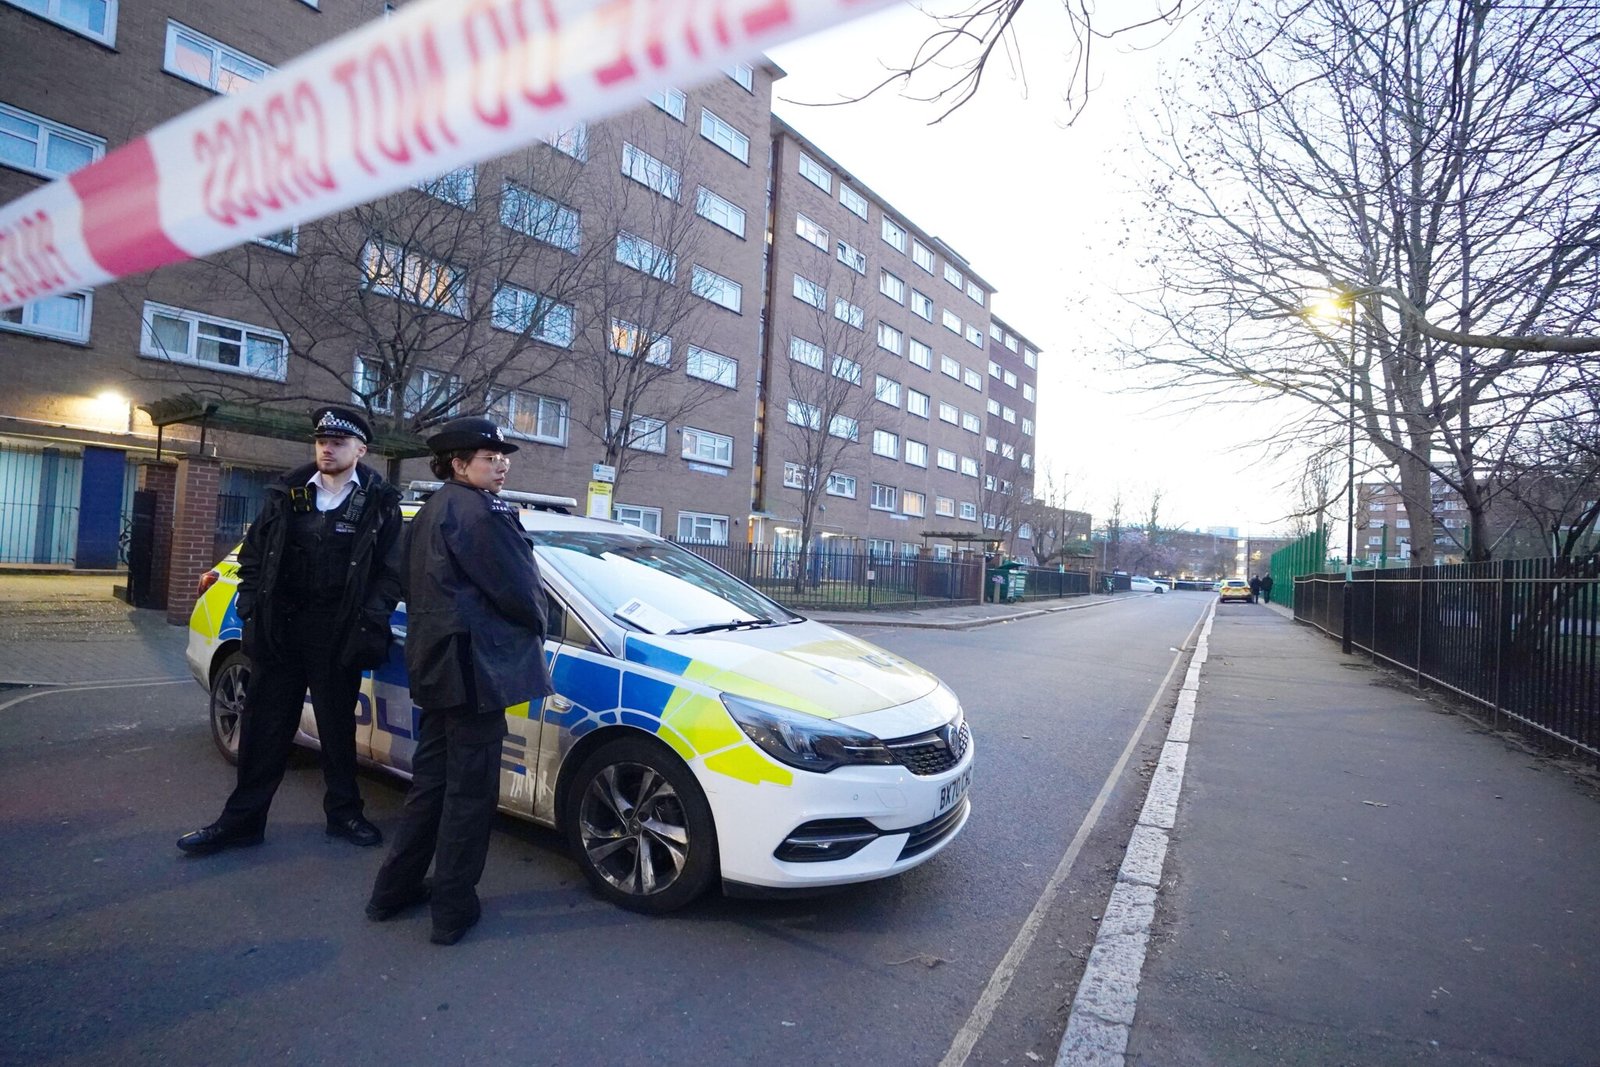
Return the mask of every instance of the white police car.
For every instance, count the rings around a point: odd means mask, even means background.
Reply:
[[[521,523],[535,549],[550,597],[549,661],[557,692],[538,707],[508,708],[501,778],[501,810],[561,830],[595,890],[624,907],[655,914],[681,907],[718,881],[729,891],[800,889],[858,882],[894,875],[928,860],[953,841],[968,820],[974,749],[960,702],[935,676],[887,651],[792,612],[679,546],[627,525],[566,514],[572,500],[504,493],[522,504]],[[187,658],[193,675],[209,692],[213,736],[226,758],[236,759],[239,720],[250,673],[235,609],[237,559],[231,554],[208,574],[190,620]],[[364,677],[357,713],[357,747],[361,758],[408,778],[418,730],[399,641],[386,665]],[[316,725],[308,702],[297,740],[315,747]],[[396,635],[404,641],[404,604],[393,618]]]

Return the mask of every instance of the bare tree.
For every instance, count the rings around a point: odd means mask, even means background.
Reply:
[[[1071,494],[1067,487],[1068,479],[1063,471],[1060,475],[1045,461],[1036,473],[1031,490],[1025,495],[1018,514],[1019,526],[1025,524],[1030,531],[1029,546],[1037,564],[1042,566],[1061,555],[1067,546],[1089,537],[1085,513],[1068,510]]]
[[[1204,93],[1174,88],[1163,95],[1149,206],[1160,213],[1147,262],[1153,284],[1135,303],[1160,338],[1133,337],[1128,358],[1201,397],[1249,400],[1265,391],[1302,401],[1312,413],[1285,436],[1311,442],[1354,420],[1363,439],[1395,466],[1413,529],[1431,530],[1434,478],[1456,490],[1467,504],[1475,558],[1486,552],[1487,491],[1531,404],[1559,383],[1577,379],[1573,354],[1600,348],[1590,329],[1600,301],[1600,216],[1594,209],[1600,150],[1595,85],[1600,38],[1592,32],[1596,5],[1426,4],[1416,0],[1304,0],[1288,7],[1237,2],[1213,64],[1199,72]],[[1314,329],[1304,312],[1318,292],[1331,298],[1330,314]],[[1417,546],[1420,563],[1431,560],[1431,538]]]

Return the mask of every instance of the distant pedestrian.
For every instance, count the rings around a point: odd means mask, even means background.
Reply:
[[[1261,576],[1260,587],[1261,594],[1265,602],[1270,604],[1273,585],[1273,579],[1270,573]]]
[[[1251,599],[1253,603],[1259,599],[1261,592],[1261,579],[1259,575],[1252,575],[1249,579],[1249,584],[1252,595]]]
[[[237,782],[216,822],[180,837],[176,847],[191,855],[208,855],[226,848],[261,844],[270,804],[286,770],[308,688],[315,717],[325,784],[326,833],[365,847],[381,844],[381,833],[365,816],[356,777],[355,712],[362,670],[376,667],[387,658],[391,615],[399,597],[400,493],[361,462],[372,433],[359,413],[328,406],[313,415],[314,463],[292,470],[268,487],[268,498],[247,533],[239,553],[237,611],[243,625],[242,645],[252,664],[241,722]]]
[[[391,851],[379,871],[366,910],[367,918],[380,923],[432,898],[432,942],[452,946],[479,920],[481,910],[476,889],[485,865],[498,800],[502,740],[507,735],[506,710],[522,704],[535,719],[542,699],[554,691],[544,657],[546,601],[533,551],[523,539],[517,506],[498,498],[516,445],[505,442],[499,426],[488,418],[466,417],[451,421],[428,440],[433,473],[445,481],[415,516],[405,548],[404,577],[408,616],[406,654],[411,697],[421,710],[411,784]],[[431,886],[425,880],[431,862],[434,868]]]

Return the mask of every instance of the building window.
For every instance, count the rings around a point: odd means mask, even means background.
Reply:
[[[118,0],[3,0],[5,2],[58,24],[74,32],[111,46],[115,44]]]
[[[944,279],[959,289],[964,289],[964,279],[961,273],[951,264],[947,262],[944,267]]]
[[[697,264],[693,266],[691,288],[696,295],[736,313],[740,313],[742,306],[742,287],[739,283]]]
[[[686,111],[686,96],[681,90],[674,88],[667,88],[648,95],[649,101],[661,110],[680,122],[685,121]]]
[[[820,310],[826,306],[826,292],[825,287],[796,273],[793,277],[793,295],[798,299]]]
[[[998,322],[991,322],[990,333],[991,340],[1002,341],[1004,336],[1004,330]]]
[[[912,258],[917,265],[930,274],[935,272],[935,260],[934,253],[919,241],[912,239]]]
[[[660,531],[661,512],[659,508],[643,507],[621,504],[613,504],[613,518],[621,523],[639,528],[649,533],[659,535]]]
[[[955,405],[941,400],[939,403],[939,417],[941,421],[945,421],[953,425],[958,423],[959,419],[959,413],[958,409]]]
[[[792,335],[790,349],[790,358],[815,368],[821,371],[824,361],[824,350],[821,346]]]
[[[897,435],[889,431],[879,429],[873,432],[872,447],[872,452],[877,455],[895,459],[899,459],[899,440]]]
[[[854,214],[864,220],[868,218],[868,200],[862,195],[842,182],[840,186],[839,197],[841,204]]]
[[[906,410],[912,414],[926,419],[930,417],[931,405],[930,397],[913,389],[907,391],[907,399]]]
[[[908,357],[912,363],[924,369],[931,369],[932,355],[932,348],[914,338],[909,340]]]
[[[1023,435],[1032,436],[1034,432],[1033,420],[1024,417],[1021,421],[1021,427]]]
[[[935,505],[935,514],[939,516],[948,517],[954,517],[955,513],[955,500],[951,498],[940,496],[936,496]]]
[[[655,335],[635,324],[618,318],[611,318],[608,334],[608,348],[612,353],[631,358],[638,355],[641,344],[645,347],[645,362],[657,366],[670,367],[672,344],[670,336]]]
[[[826,228],[818,224],[802,213],[797,213],[795,227],[797,236],[826,252],[830,247],[830,234]]]
[[[1021,454],[1020,465],[1022,469],[1027,470],[1032,469],[1032,458],[1030,453],[1025,452]]]
[[[906,439],[904,447],[904,459],[906,463],[916,466],[926,468],[928,460],[928,446],[924,443]]]
[[[380,239],[372,239],[364,246],[362,261],[365,286],[371,291],[462,317],[466,311],[465,270]]]
[[[1031,369],[1037,367],[1037,352],[1031,349],[1025,349],[1024,356],[1024,361],[1026,366]]]
[[[859,420],[842,415],[836,414],[831,417],[829,421],[828,433],[832,436],[849,441],[859,441]]]
[[[681,457],[688,460],[727,467],[732,465],[733,437],[695,428],[685,427],[681,430],[682,438]]]
[[[910,307],[913,313],[931,323],[934,315],[934,303],[932,299],[919,291],[912,290]]]
[[[89,341],[92,312],[92,294],[89,290],[43,298],[0,312],[0,329],[81,343]]]
[[[998,440],[991,436],[985,436],[985,450],[991,453],[997,453],[999,446]]]
[[[712,351],[691,345],[688,350],[686,372],[691,377],[708,381],[731,389],[737,387],[738,365],[736,360]]]
[[[680,512],[678,517],[677,540],[683,542],[723,545],[728,543],[729,518],[725,516],[691,512]]]
[[[750,65],[743,63],[738,63],[726,69],[726,74],[746,91],[753,94],[753,69]]]
[[[865,315],[863,308],[850,302],[842,297],[835,300],[834,313],[835,318],[858,330],[864,330]]]
[[[837,245],[837,259],[852,270],[861,275],[865,275],[867,262],[865,254],[846,242],[841,240]]]
[[[786,462],[784,466],[783,482],[784,486],[790,488],[805,489],[810,485],[814,477],[815,471],[812,467],[809,478],[806,470],[801,464],[793,462]]]
[[[194,311],[147,302],[143,308],[140,352],[142,356],[279,380],[284,379],[288,347],[286,337],[279,333],[244,323],[210,317]]]
[[[680,197],[682,182],[680,173],[674,168],[630,143],[624,142],[621,160],[621,174],[651,189],[661,195],[675,201]]]
[[[870,507],[877,510],[893,511],[899,501],[899,490],[895,487],[878,483],[872,483],[871,488],[872,493]],[[891,550],[892,552],[892,542],[890,542]]]
[[[1001,411],[1001,405],[998,399],[991,397],[986,401],[986,407],[988,414],[995,416],[999,416]]]
[[[1016,387],[1018,380],[1016,375],[1010,371],[1006,371],[1004,376],[1005,384],[1012,387]],[[1024,384],[1022,388],[1025,399],[1031,402],[1034,398],[1034,394],[1033,387],[1029,384]]]
[[[981,392],[983,385],[983,378],[981,374],[974,369],[966,368],[963,372],[963,381],[968,387]]]
[[[170,19],[167,25],[164,70],[213,91],[228,94],[236,93],[264,80],[273,67]]]
[[[836,354],[833,359],[831,371],[833,376],[857,385],[861,385],[862,375],[862,368],[860,363]]]
[[[1010,443],[1003,443],[1001,446],[1001,453],[1002,457],[1009,460],[1016,458],[1015,446]]]
[[[799,157],[798,170],[801,176],[815,185],[823,191],[831,195],[832,185],[832,177],[830,172],[818,162],[802,152]]]
[[[855,499],[857,491],[857,482],[854,476],[835,473],[829,475],[825,488],[826,492],[831,495]]]
[[[973,413],[964,411],[962,414],[962,425],[963,429],[974,434],[981,434],[981,421],[978,415]]]
[[[940,365],[941,373],[956,380],[960,379],[962,369],[958,361],[948,356],[940,356]]]
[[[545,295],[508,284],[502,284],[495,292],[492,303],[491,324],[496,328],[521,335],[526,335],[553,346],[565,348],[571,346],[575,333],[575,312],[572,305],[560,303]]]
[[[625,435],[624,446],[635,450],[662,454],[666,453],[666,424],[664,420],[635,415],[629,424]],[[622,426],[622,412],[612,408],[607,430],[615,435]]]
[[[407,418],[422,415],[455,415],[459,406],[460,380],[458,376],[430,368],[418,368],[409,376],[401,393],[402,412]],[[386,368],[376,360],[357,358],[354,394],[374,411],[387,413],[393,410],[394,384],[385,380]]]
[[[819,406],[792,399],[787,402],[786,415],[787,421],[791,424],[814,430],[821,428],[821,412]]]
[[[900,405],[902,388],[901,383],[882,375],[877,375],[875,382],[875,398],[879,401],[898,408]]]
[[[418,183],[416,189],[434,198],[457,207],[471,208],[476,195],[476,165],[469,164],[445,172],[435,177]]]
[[[884,242],[901,252],[905,252],[908,238],[906,230],[886,214],[882,219],[881,232]]]
[[[104,156],[106,143],[104,139],[11,106],[0,104],[0,164],[49,178],[61,177]]]
[[[697,214],[743,239],[746,232],[746,214],[744,210],[731,202],[702,186],[698,190],[696,205]]]
[[[955,453],[947,449],[939,448],[936,453],[936,463],[939,468],[951,471],[957,470],[957,457]]]
[[[960,502],[960,518],[966,520],[977,520],[977,509],[975,504],[971,502]]]
[[[969,324],[965,326],[964,334],[967,341],[977,348],[982,349],[984,344],[984,340],[982,332],[975,326]]]
[[[556,131],[543,139],[553,147],[580,162],[587,162],[587,123],[580,121],[569,127]]]
[[[869,558],[886,560],[892,558],[896,544],[893,540],[879,539],[874,538],[868,540],[868,550]]]
[[[973,282],[968,281],[965,288],[968,297],[976,303],[983,307],[985,301],[985,294],[983,290]]]
[[[879,322],[877,328],[877,342],[879,347],[898,355],[902,352],[903,333],[884,322]]]
[[[707,109],[702,108],[700,132],[702,136],[744,163],[748,164],[749,146],[749,138]]]
[[[623,231],[617,236],[615,256],[615,261],[670,283],[675,278],[677,256],[645,239]]]
[[[903,280],[887,270],[882,270],[880,277],[880,292],[892,300],[901,304],[905,303],[906,286]]]
[[[1002,417],[1005,422],[1014,424],[1017,418],[1017,414],[1015,410],[1008,406],[1002,406]]]
[[[533,441],[564,446],[567,442],[568,406],[566,400],[520,391],[509,391],[490,403],[490,415],[509,434]]]
[[[574,253],[578,251],[581,237],[580,215],[578,211],[508,181],[504,184],[500,215],[502,224],[541,242]]]
[[[1001,367],[997,362],[990,360],[988,366],[988,372],[990,377],[998,380],[1002,377],[1003,371]],[[997,403],[997,401],[991,401],[991,403]]]
[[[954,333],[959,335],[962,331],[962,323],[959,317],[948,309],[942,311],[941,321],[944,327]]]
[[[901,510],[904,514],[921,517],[925,515],[925,494],[907,490],[902,493]],[[909,545],[912,549],[914,554],[916,545]]]

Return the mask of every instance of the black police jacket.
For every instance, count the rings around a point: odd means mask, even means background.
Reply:
[[[358,520],[334,629],[340,641],[340,661],[363,669],[377,666],[386,651],[390,617],[400,596],[400,555],[401,535],[400,492],[373,470],[361,464],[356,469],[367,501]],[[239,552],[237,612],[244,625],[244,651],[257,661],[288,656],[290,623],[285,617],[282,589],[283,557],[289,538],[291,518],[290,488],[305,486],[317,467],[308,463],[288,472],[267,487],[267,500],[247,532]]]
[[[430,496],[411,523],[406,543],[404,577],[407,608],[406,656],[411,698],[420,707],[440,709],[473,704],[477,711],[499,713],[524,702],[535,704],[554,692],[543,650],[546,627],[546,600],[537,565],[518,520],[518,508],[495,495],[452,480]]]

